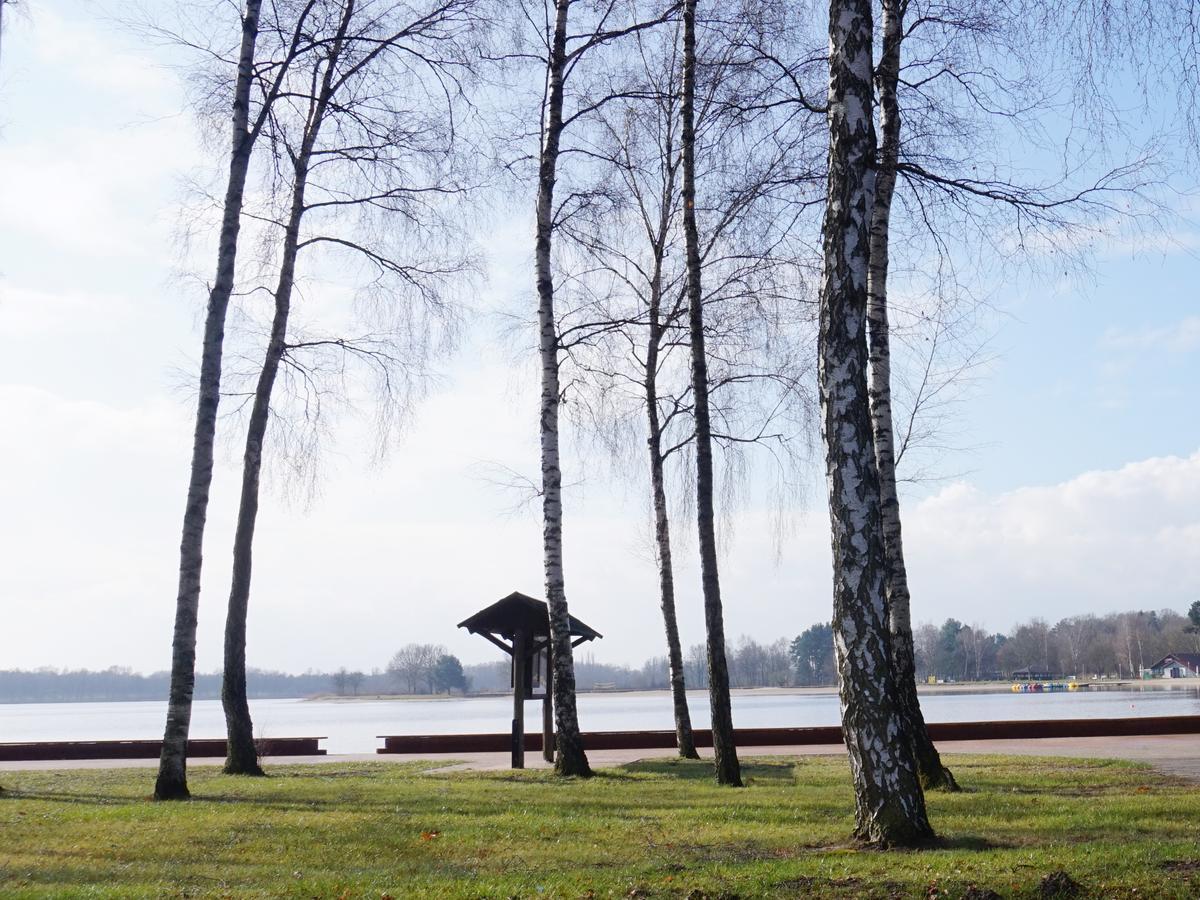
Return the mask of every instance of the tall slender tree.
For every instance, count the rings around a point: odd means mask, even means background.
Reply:
[[[680,138],[681,48],[678,25],[636,35],[633,51],[612,62],[609,79],[625,95],[596,113],[588,128],[589,178],[572,180],[574,195],[588,198],[583,209],[562,224],[566,253],[559,256],[570,278],[572,301],[559,315],[559,333],[572,400],[568,413],[616,459],[623,475],[631,470],[630,448],[648,450],[648,496],[678,748],[685,758],[695,754],[675,606],[676,584],[668,481],[670,464],[692,452],[694,429],[690,363],[686,255],[673,249],[683,243]],[[774,191],[789,178],[794,156],[773,139],[775,130],[735,109],[730,101],[745,95],[750,80],[737,39],[750,25],[721,22],[708,29],[694,104],[697,139],[697,223],[709,372],[709,405],[715,449],[724,452],[726,490],[736,483],[744,448],[768,446],[785,481],[796,461],[796,436],[808,422],[807,355],[796,350],[807,324],[794,317],[798,280],[791,250],[784,241]],[[684,489],[694,497],[694,482]]]
[[[909,592],[903,548],[897,481],[891,393],[891,362],[887,286],[889,255],[889,226],[896,185],[902,115],[898,96],[906,0],[881,0],[881,56],[875,72],[879,114],[879,143],[873,207],[870,214],[870,230],[867,313],[870,365],[868,388],[872,429],[880,492],[880,511],[884,552],[884,576],[891,643],[891,658],[900,713],[906,735],[911,742],[920,778],[925,788],[958,789],[952,773],[942,763],[938,751],[929,736],[917,693]]]
[[[254,531],[257,519],[263,450],[274,384],[286,345],[301,225],[305,209],[305,191],[315,143],[324,123],[348,29],[354,10],[354,0],[349,0],[342,7],[326,49],[314,57],[314,82],[319,74],[319,87],[308,101],[303,132],[299,146],[292,155],[291,202],[286,221],[278,282],[274,292],[274,313],[267,350],[254,393],[244,450],[242,483],[234,545],[232,583],[226,619],[222,700],[227,726],[227,754],[224,770],[230,774],[263,775],[255,745],[246,689],[246,624],[250,587]]]
[[[635,7],[611,0],[596,5],[589,23],[572,34],[568,27],[573,0],[553,0],[552,16],[547,15],[544,42],[545,83],[540,123],[535,214],[535,280],[538,299],[539,356],[541,376],[539,419],[543,524],[543,556],[550,625],[550,652],[553,669],[554,717],[557,730],[555,769],[561,775],[591,775],[580,733],[575,697],[575,681],[563,563],[562,476],[559,433],[561,400],[560,357],[562,346],[557,328],[553,245],[555,232],[569,212],[556,205],[555,194],[565,129],[621,95],[619,91],[581,97],[577,108],[565,113],[566,85],[585,56],[627,36],[662,23],[673,13],[673,4],[663,13],[643,19],[637,16]]]
[[[282,58],[275,63],[256,108],[252,112],[253,90],[260,83],[256,51],[262,0],[248,0],[241,21],[241,38],[232,102],[232,145],[218,246],[217,272],[209,294],[204,330],[198,402],[182,537],[167,719],[154,797],[161,800],[187,798],[186,764],[195,674],[195,646],[201,582],[203,542],[212,474],[216,421],[220,397],[222,358],[227,310],[235,286],[237,253],[246,183],[254,147],[263,130],[290,66],[306,44],[303,27],[311,2],[303,7]]]
[[[722,785],[741,786],[742,782],[733,729],[716,540],[713,491],[712,432],[709,410],[709,386],[708,363],[705,352],[704,315],[702,300],[700,244],[696,219],[695,100],[696,74],[696,0],[685,0],[683,10],[681,127],[683,223],[686,251],[696,459],[696,509],[707,644],[707,659],[711,717],[717,781]]]
[[[1078,235],[1095,222],[1125,219],[1140,203],[1144,163],[1136,159],[1102,173],[1090,183],[1069,165],[1058,183],[1030,184],[1028,174],[1013,178],[987,150],[1000,141],[1000,129],[1011,129],[1028,141],[1039,134],[1038,120],[1049,107],[1044,86],[1060,63],[1035,47],[1046,40],[1030,25],[1035,18],[1019,7],[965,1],[940,7],[935,15],[919,0],[881,0],[881,54],[875,74],[880,140],[871,224],[868,314],[871,415],[880,485],[891,647],[900,707],[924,786],[956,790],[957,784],[929,737],[917,696],[909,594],[897,488],[897,465],[913,437],[912,418],[939,388],[925,395],[933,356],[928,356],[921,389],[911,400],[908,433],[897,438],[893,422],[891,323],[888,281],[892,257],[941,256],[944,262],[958,254],[947,246],[947,233],[1003,244],[1014,233],[1034,233],[1053,246],[1063,234]],[[907,203],[910,231],[895,253],[892,229],[894,206]],[[934,330],[926,339],[933,355],[944,336],[946,314],[924,317]],[[935,284],[940,300],[951,308],[964,305],[952,277],[950,284]],[[951,380],[974,365],[970,354],[947,375]],[[904,177],[906,193],[897,193],[897,175]],[[1064,159],[1072,154],[1069,142],[1060,147]],[[1005,66],[992,65],[995,58],[1005,58]],[[1130,205],[1112,203],[1118,194]],[[907,20],[910,5],[915,8],[911,25]]]
[[[904,726],[897,704],[887,617],[879,489],[866,384],[868,358],[865,332],[871,211],[873,206],[875,141],[873,122],[873,21],[871,0],[832,0],[829,7],[828,190],[823,234],[824,264],[819,328],[818,379],[823,425],[832,537],[834,590],[833,626],[838,670],[843,734],[849,753],[856,800],[855,833],[860,840],[883,846],[916,846],[932,836],[910,743],[896,740]]]
[[[652,249],[652,263],[647,310],[648,316],[642,385],[644,391],[647,426],[647,441],[660,601],[668,652],[668,667],[678,754],[684,759],[699,759],[687,700],[683,658],[676,611],[674,573],[665,471],[666,460],[672,448],[664,442],[664,425],[659,396],[660,356],[668,330],[664,322],[664,266],[671,225],[677,173],[673,136],[673,97],[669,94],[665,101],[667,105],[667,121],[664,133],[663,187],[657,222],[652,223],[649,235]]]
[[[541,378],[540,427],[545,585],[549,616],[556,736],[555,771],[561,775],[591,776],[579,728],[575,697],[575,679],[562,553],[562,480],[559,445],[559,348],[554,309],[554,282],[551,264],[554,195],[563,126],[564,81],[568,67],[567,35],[570,0],[556,0],[553,31],[548,50],[547,85],[540,150],[536,207],[535,257]]]
[[[414,323],[423,320],[408,294],[436,312],[441,308],[438,284],[467,266],[467,259],[434,255],[427,238],[418,263],[407,262],[377,235],[355,241],[345,233],[346,219],[369,220],[373,210],[380,230],[436,232],[441,226],[427,197],[459,193],[461,188],[446,170],[453,157],[453,129],[439,123],[453,113],[443,105],[455,92],[426,90],[426,79],[439,78],[448,88],[472,65],[468,36],[480,24],[474,13],[477,0],[324,0],[312,31],[317,48],[299,68],[286,105],[272,116],[272,146],[280,152],[277,168],[287,172],[287,207],[281,223],[282,239],[269,338],[255,387],[248,421],[225,639],[225,665],[222,693],[228,732],[227,773],[260,775],[246,690],[246,626],[263,457],[276,384],[282,366],[303,370],[305,351],[334,349],[350,360],[364,361],[387,380],[401,376],[409,354],[426,352],[400,335],[298,342],[288,334],[300,252],[325,245],[348,251],[376,270],[376,292],[398,309],[393,318]],[[311,216],[320,216],[318,232],[308,227]]]

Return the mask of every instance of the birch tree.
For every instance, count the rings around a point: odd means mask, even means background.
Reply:
[[[870,361],[868,389],[872,431],[879,482],[885,585],[890,636],[891,661],[904,732],[910,741],[921,782],[925,788],[958,789],[952,774],[943,764],[926,728],[917,693],[909,592],[904,558],[896,472],[896,460],[891,393],[891,361],[887,291],[890,217],[895,190],[901,126],[898,90],[901,68],[901,46],[907,0],[881,0],[882,53],[875,74],[878,97],[880,139],[874,197],[870,217],[867,311]]]
[[[226,317],[235,284],[238,243],[246,184],[253,150],[267,123],[273,105],[295,59],[309,47],[303,28],[311,5],[303,7],[281,57],[266,62],[255,55],[263,0],[248,0],[241,21],[241,42],[236,58],[236,76],[232,86],[231,124],[232,141],[218,246],[217,268],[208,299],[203,338],[199,391],[181,548],[167,717],[159,769],[154,795],[157,800],[187,799],[186,758],[194,686],[196,633],[201,581],[203,540],[212,475],[215,433],[221,386],[222,355]],[[216,52],[217,62],[229,62]]]
[[[1051,56],[1026,49],[1042,40],[1014,10],[987,4],[930,5],[914,0],[914,21],[905,22],[911,0],[882,0],[882,50],[875,77],[881,140],[871,228],[868,318],[872,423],[880,482],[892,651],[901,707],[924,786],[954,790],[958,786],[929,738],[917,698],[908,582],[903,549],[896,471],[904,445],[894,437],[888,278],[892,256],[891,223],[898,176],[905,178],[911,221],[932,240],[916,242],[918,251],[949,258],[948,234],[976,235],[992,244],[1009,269],[1037,261],[1038,250],[1020,260],[1001,248],[1014,239],[1070,257],[1072,242],[1096,227],[1138,216],[1151,162],[1139,153],[1087,180],[1086,169],[1047,175],[1040,185],[1028,175],[1017,178],[1005,173],[988,145],[1002,144],[1001,130],[1010,130],[1036,144],[1044,141],[1038,119],[1052,106],[1045,87],[1056,65]],[[910,135],[903,137],[900,124],[907,114],[913,119]],[[902,58],[902,48],[915,41],[911,62]],[[1072,154],[1068,141],[1057,150],[1064,156]],[[913,258],[913,242],[907,239],[908,257]]]
[[[737,154],[753,157],[755,144],[770,146],[769,161],[759,175],[731,190],[723,184],[713,193],[724,194],[726,206],[714,202],[717,212],[708,224],[714,234],[702,240],[697,216],[706,205],[697,193],[697,4],[692,0],[685,4],[682,37],[682,95],[681,106],[683,234],[686,252],[686,276],[696,490],[696,513],[706,628],[710,702],[717,779],[720,784],[742,784],[733,731],[714,507],[713,441],[732,440],[731,434],[714,428],[711,401],[714,388],[731,381],[757,381],[765,374],[741,369],[709,348],[706,321],[710,314],[723,308],[711,303],[703,289],[705,245],[736,221],[742,220],[747,208],[771,195],[771,185],[797,181],[794,170],[800,167],[802,141],[781,141],[769,131],[745,141],[746,120],[735,116],[722,128],[723,116],[709,116],[710,124],[718,123],[708,141],[709,151],[721,155],[726,163]],[[742,61],[729,53],[717,52],[705,62],[711,84],[718,85],[721,79],[711,73],[723,69],[738,70]],[[766,377],[791,386],[781,395],[789,402],[796,397],[794,371],[786,364]],[[739,23],[715,14],[706,24],[709,32],[721,35],[741,31]],[[746,91],[746,82],[733,79],[734,90],[719,92],[722,112],[733,107],[729,95],[739,100]],[[757,258],[764,269],[771,271],[772,248],[749,252],[745,259]],[[751,291],[750,303],[768,303],[769,292]],[[757,236],[765,248],[771,248],[770,228]],[[715,358],[723,374],[715,378],[709,367]],[[785,170],[784,160],[793,160],[793,171]],[[748,440],[763,438],[765,428]],[[731,49],[739,46],[737,39],[728,42]],[[722,323],[717,325],[718,334],[725,330]],[[755,322],[753,315],[742,322]]]
[[[410,241],[418,231],[437,231],[436,208],[429,198],[461,191],[446,165],[453,153],[452,110],[445,108],[464,69],[471,64],[467,38],[478,23],[473,13],[476,0],[437,0],[413,3],[384,0],[331,0],[319,5],[311,30],[316,50],[307,57],[283,103],[272,114],[271,135],[288,188],[286,212],[277,224],[282,233],[269,338],[250,404],[225,640],[225,663],[222,696],[228,730],[227,773],[260,775],[246,691],[246,625],[264,449],[276,383],[282,366],[304,372],[304,352],[330,348],[383,373],[386,378],[406,376],[406,353],[422,355],[427,349],[404,334],[375,335],[369,340],[294,341],[288,332],[301,252],[333,247],[373,269],[374,290],[405,310],[396,317],[408,323],[443,314],[445,282],[468,266],[469,259],[429,253],[433,242],[413,241],[409,259],[393,239],[357,240],[345,231],[351,219],[377,216],[383,229],[403,232]],[[312,214],[319,217],[317,231],[304,231]]]
[[[705,345],[699,237],[696,220],[695,150],[696,0],[685,0],[683,12],[682,47],[682,90],[681,113],[683,227],[686,247],[689,332],[691,355],[695,457],[696,461],[696,509],[707,644],[708,681],[716,776],[719,784],[741,786],[742,782],[733,729],[718,562],[713,501],[712,431],[709,409],[709,379]]]
[[[561,390],[559,378],[560,345],[556,327],[553,237],[563,211],[556,208],[555,191],[565,130],[605,103],[604,97],[583,98],[576,109],[566,110],[566,86],[589,53],[645,28],[661,23],[669,13],[643,19],[631,18],[631,9],[617,0],[586,5],[575,0],[556,0],[543,8],[545,30],[542,48],[545,78],[540,127],[535,212],[535,281],[538,299],[539,356],[541,372],[539,421],[543,524],[543,549],[546,593],[549,615],[555,722],[557,731],[555,769],[559,775],[591,775],[580,733],[575,698],[575,679],[563,565],[562,475],[559,434]],[[586,7],[590,13],[588,24],[573,34],[569,28],[571,7]]]
[[[978,350],[969,352],[930,383],[937,357],[949,343],[947,324],[970,319],[954,310],[970,303],[954,273],[965,239],[980,247],[970,264],[980,273],[1017,263],[1012,248],[1026,243],[1061,252],[1093,223],[1123,215],[1114,200],[1136,194],[1140,186],[1140,160],[1118,165],[1088,182],[1081,170],[1047,175],[1041,183],[1006,172],[991,148],[1015,140],[1045,143],[1039,121],[1051,104],[1043,84],[1052,79],[1042,59],[1028,49],[1031,37],[1013,9],[1006,5],[925,3],[913,0],[882,0],[882,46],[875,78],[881,140],[871,218],[869,280],[870,400],[882,505],[889,624],[901,713],[915,748],[922,781],[928,786],[955,787],[929,738],[917,699],[913,658],[909,593],[903,555],[896,472],[901,457],[929,427],[918,422],[946,396],[945,385],[965,377],[978,360]],[[905,430],[896,436],[893,423],[893,362],[888,290],[889,265],[897,256],[913,270],[930,270],[939,313],[908,315],[930,332]],[[780,48],[761,38],[752,46],[762,67],[774,75],[758,104],[791,108],[799,115],[821,111],[807,75],[817,51],[789,45]],[[901,205],[906,230],[893,242],[894,205]],[[901,47],[917,40],[911,61],[901,59]],[[901,116],[910,119],[907,137],[901,137]],[[904,21],[910,5],[915,8],[911,25]]]
[[[855,835],[862,841],[885,846],[913,846],[933,837],[910,744],[894,739],[904,733],[890,654],[879,490],[866,381],[867,358],[866,326],[870,229],[874,189],[875,136],[872,122],[873,24],[870,0],[832,0],[829,7],[828,192],[823,234],[824,262],[819,331],[818,383],[822,411],[833,550],[834,600],[833,624],[844,738],[849,754],[856,798]]]
[[[678,330],[683,295],[666,259],[677,230],[679,169],[676,60],[667,63],[664,85],[651,83],[651,126],[660,154],[643,157],[629,132],[638,127],[632,123],[645,117],[644,111],[628,103],[615,110],[616,124],[605,116],[600,125],[600,141],[616,137],[609,151],[597,153],[606,160],[598,177],[619,179],[639,212],[630,220],[607,203],[582,226],[568,225],[568,236],[605,271],[614,268],[613,254],[606,224],[621,232],[631,227],[639,237],[638,248],[648,250],[647,264],[631,267],[645,277],[631,288],[639,301],[634,309],[618,311],[587,303],[582,323],[571,324],[571,315],[560,316],[559,332],[568,343],[568,359],[595,384],[599,374],[601,398],[587,406],[589,417],[615,456],[624,452],[619,414],[606,414],[613,382],[635,382],[644,416],[655,554],[677,749],[682,758],[698,759],[686,692],[686,681],[676,608],[676,593],[666,468],[671,457],[685,448],[685,438],[675,442],[671,436],[684,413],[686,400],[665,381],[672,350],[678,347]],[[638,365],[628,377],[617,374],[615,364],[579,360],[584,346],[613,343],[603,339],[605,331],[619,343],[625,343]]]
[[[562,224],[573,259],[569,271],[572,302],[560,312],[558,328],[565,355],[568,409],[574,421],[609,453],[622,477],[641,467],[630,448],[643,446],[648,454],[648,495],[678,749],[683,757],[695,757],[675,605],[676,593],[668,469],[691,451],[694,433],[687,313],[686,266],[675,248],[682,242],[680,127],[680,47],[677,26],[637,36],[618,77],[628,96],[598,111],[588,147],[592,178],[574,189],[590,198],[585,209]],[[808,323],[786,314],[802,287],[781,232],[775,228],[775,186],[786,180],[791,148],[779,147],[729,120],[725,95],[739,93],[745,82],[721,29],[712,29],[697,114],[700,167],[696,177],[704,195],[697,205],[704,236],[700,251],[709,358],[715,361],[709,388],[717,448],[724,452],[726,491],[737,482],[743,448],[767,447],[778,463],[781,482],[790,478],[809,418],[809,392],[802,387],[812,366],[794,344]]]

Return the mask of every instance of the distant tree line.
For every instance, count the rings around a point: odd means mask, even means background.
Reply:
[[[161,701],[165,695],[170,675],[167,671],[142,674],[125,667],[113,667],[101,670],[40,668],[35,670],[0,670],[0,703],[49,702]],[[256,699],[301,697],[328,691],[331,683],[329,674],[311,671],[295,674],[250,668],[247,672],[247,689],[249,696]],[[195,698],[205,700],[220,699],[222,676],[220,672],[195,674]]]
[[[1200,652],[1200,601],[1196,601],[1186,616],[1169,609],[1066,617],[1054,624],[1037,617],[1015,626],[1007,635],[949,618],[939,626],[925,622],[914,629],[917,674],[923,682],[929,678],[960,681],[1005,679],[1024,667],[1054,675],[1138,677],[1140,671],[1172,652]],[[385,669],[292,673],[248,669],[248,694],[256,699],[305,697],[333,693],[339,696],[406,694],[503,693],[512,689],[508,659],[465,665],[442,645],[411,643],[398,650]],[[744,635],[729,645],[727,658],[732,688],[834,685],[836,681],[832,625],[818,622],[789,641],[783,638],[764,644]],[[124,666],[95,671],[46,668],[0,671],[0,703],[161,700],[170,677],[167,671],[141,675]],[[587,653],[576,660],[576,676],[580,690],[669,690],[669,658],[657,655],[636,666],[602,663]],[[707,677],[705,645],[696,643],[683,656],[688,683],[703,685]],[[195,698],[213,701],[221,696],[221,673],[201,673],[196,675]]]
[[[1187,617],[1171,610],[1130,611],[1102,616],[1086,615],[1066,617],[1054,624],[1037,617],[1014,627],[1009,634],[991,633],[979,625],[965,625],[952,617],[939,626],[926,623],[918,627],[914,633],[917,671],[924,680],[930,677],[960,680],[981,680],[1010,676],[1015,671],[1026,668],[1055,675],[1138,677],[1141,670],[1173,652],[1200,652],[1200,601],[1193,603]]]
[[[1038,617],[1017,625],[1007,635],[949,618],[941,625],[923,623],[914,630],[917,674],[923,682],[931,678],[960,681],[1005,679],[1024,667],[1056,675],[1134,677],[1170,652],[1200,652],[1200,601],[1195,602],[1186,617],[1173,610],[1130,611],[1102,616],[1088,615],[1067,617],[1054,624]],[[837,677],[831,624],[818,622],[792,639],[763,644],[744,635],[727,648],[731,687],[834,686]],[[668,660],[666,656],[650,658],[639,667],[600,663],[588,654],[575,661],[579,689],[664,690],[670,688]],[[511,685],[507,660],[466,666],[466,672],[474,692],[508,691]],[[687,682],[704,685],[707,677],[704,644],[691,646],[683,657]]]
[[[394,685],[401,687],[407,694],[465,693],[470,685],[459,658],[448,653],[445,646],[413,643],[405,646],[393,656],[387,668],[387,673]]]
[[[1014,672],[1025,669],[1056,676],[1136,678],[1145,669],[1171,652],[1200,652],[1200,601],[1196,601],[1186,617],[1172,610],[1142,610],[1100,615],[1067,616],[1054,624],[1039,617],[1014,626],[1008,634],[991,632],[980,624],[967,625],[951,617],[939,626],[924,622],[914,630],[915,668],[920,680],[982,681],[1010,678]],[[836,678],[831,627],[821,622],[802,633],[790,645],[793,685],[834,685]]]

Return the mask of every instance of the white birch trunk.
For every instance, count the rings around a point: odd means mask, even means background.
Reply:
[[[897,488],[890,383],[890,344],[887,290],[890,216],[896,183],[901,121],[898,94],[903,26],[903,0],[883,0],[881,29],[883,45],[876,76],[879,100],[880,142],[877,177],[871,221],[868,283],[869,387],[870,410],[880,490],[880,502],[892,661],[900,713],[913,750],[923,787],[954,790],[958,787],[930,738],[918,699],[909,594],[903,548],[901,522]]]
[[[677,749],[681,758],[699,759],[687,698],[683,657],[677,621],[670,527],[665,480],[665,458],[663,446],[663,429],[659,413],[658,378],[661,350],[665,332],[662,322],[662,299],[663,269],[672,214],[676,170],[673,140],[673,114],[668,108],[662,157],[666,164],[656,230],[652,235],[653,260],[648,307],[648,332],[643,384],[647,415],[651,491],[661,606],[668,652],[669,677],[675,725]]]
[[[932,837],[913,757],[896,704],[885,597],[883,547],[880,523],[879,492],[866,385],[867,354],[865,324],[875,142],[872,121],[872,12],[870,0],[830,0],[830,50],[828,195],[824,226],[824,266],[820,311],[818,379],[826,457],[834,569],[833,624],[844,737],[849,754],[856,798],[856,837],[881,846],[915,845]]]
[[[288,327],[303,216],[305,212],[305,194],[313,150],[334,91],[335,74],[349,25],[354,15],[355,3],[346,3],[326,61],[318,93],[312,100],[301,145],[294,160],[291,204],[284,235],[279,276],[275,293],[272,327],[249,418],[243,462],[243,473],[233,557],[232,581],[226,619],[222,700],[227,726],[227,754],[224,771],[229,774],[263,775],[254,741],[246,684],[246,629],[251,582],[253,541],[258,511],[263,450],[270,413],[273,389],[280,365],[286,351]]]
[[[172,664],[166,725],[154,795],[156,799],[186,799],[189,795],[186,778],[187,749],[194,687],[195,650],[202,563],[203,540],[212,475],[215,432],[220,393],[221,365],[225,320],[234,284],[239,230],[244,191],[256,131],[249,129],[249,110],[261,0],[248,0],[242,26],[242,37],[232,111],[232,150],[218,249],[217,271],[208,302],[204,333],[196,422],[180,553],[180,569],[172,650]]]
[[[696,747],[687,699],[682,651],[676,613],[673,564],[664,470],[665,462],[662,443],[662,430],[658,408],[657,380],[660,348],[663,334],[661,323],[661,271],[669,209],[670,189],[664,197],[649,308],[649,335],[647,345],[644,388],[648,422],[648,442],[657,562],[659,575],[660,601],[668,650],[669,675],[678,751],[681,758],[700,759]]]
[[[579,729],[575,693],[575,678],[563,566],[562,537],[561,468],[559,450],[559,368],[552,265],[553,198],[562,126],[568,12],[571,0],[556,0],[554,29],[550,50],[536,208],[536,239],[535,256],[541,374],[540,431],[543,502],[543,541],[546,595],[549,613],[551,662],[553,666],[553,688],[557,746],[555,769],[558,774],[586,776],[591,774]]]

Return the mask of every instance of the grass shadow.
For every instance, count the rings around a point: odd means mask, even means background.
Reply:
[[[686,760],[671,758],[634,761],[607,771],[628,773],[632,775],[656,775],[690,781],[710,781],[714,779],[714,769],[711,761],[701,760]],[[741,773],[744,782],[780,782],[795,783],[795,763],[793,760],[774,762],[755,761],[741,763]]]
[[[14,790],[10,789],[3,792],[2,799],[16,801],[20,800],[29,801],[56,802],[87,805],[110,806],[133,804],[150,800],[150,796],[139,797],[63,792],[49,792]]]
[[[976,835],[957,835],[955,836],[940,836],[928,845],[921,849],[937,851],[947,851],[960,850],[974,852],[982,852],[1006,849],[1011,849],[1014,845],[1010,843]]]

